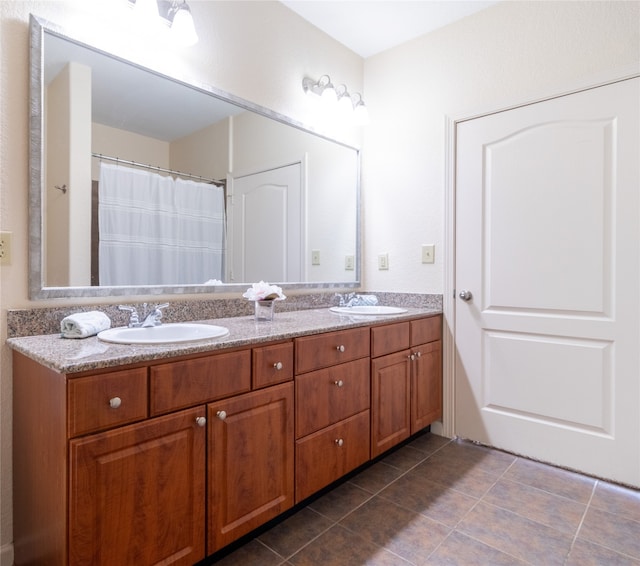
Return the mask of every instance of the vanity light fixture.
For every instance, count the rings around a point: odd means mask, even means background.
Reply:
[[[337,87],[336,91],[338,104],[340,111],[345,113],[353,110],[353,103],[352,98],[347,89],[346,85],[342,84]]]
[[[319,96],[323,101],[332,102],[337,102],[339,111],[343,113],[347,110],[353,111],[353,118],[356,125],[363,126],[369,124],[369,119],[368,110],[359,92],[352,96],[348,91],[346,84],[341,84],[335,89],[328,75],[323,75],[316,81],[307,77],[303,78],[302,84],[303,90],[307,95],[311,94]],[[353,97],[357,96],[357,99]]]
[[[161,22],[169,27],[172,39],[179,45],[188,46],[195,44],[199,39],[195,30],[194,20],[186,0],[129,0],[129,4],[133,7],[134,12],[141,21],[147,22],[149,26],[154,26],[156,22]]]
[[[185,0],[181,2],[174,1],[168,13],[168,17],[172,33],[178,43],[185,46],[193,45],[198,41],[198,37],[196,31],[191,11]]]
[[[150,19],[159,17],[158,5],[156,0],[134,0],[133,7],[134,12],[136,16],[141,19],[145,19],[148,21],[153,21]]]
[[[354,104],[354,119],[357,125],[363,126],[368,125],[370,120],[368,110],[364,102],[360,93],[355,93],[359,98]]]
[[[323,75],[316,82],[312,79],[306,78],[303,79],[303,89],[306,94],[314,94],[320,96],[322,100],[333,102],[337,100],[337,96],[335,88],[331,81],[330,77],[327,75]]]

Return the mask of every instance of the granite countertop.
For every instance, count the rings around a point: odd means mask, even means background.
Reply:
[[[192,321],[227,327],[230,333],[224,337],[208,340],[178,344],[154,345],[122,345],[103,342],[95,336],[83,339],[65,339],[58,334],[9,338],[6,343],[14,350],[60,373],[76,373],[129,364],[152,361],[243,346],[258,345],[262,343],[331,331],[414,318],[420,316],[440,314],[442,310],[426,308],[408,308],[406,313],[376,316],[337,315],[324,308],[276,313],[272,322],[258,322],[251,316]]]

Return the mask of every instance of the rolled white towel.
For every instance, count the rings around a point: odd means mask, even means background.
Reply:
[[[89,312],[82,312],[73,314],[66,317],[61,321],[61,327],[62,337],[67,338],[84,338],[92,336],[103,330],[111,328],[111,322],[105,313],[98,311],[91,311]]]

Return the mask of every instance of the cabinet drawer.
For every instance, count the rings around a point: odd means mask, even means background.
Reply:
[[[147,418],[147,368],[139,368],[104,374],[79,378],[69,379],[67,388],[69,412],[68,417],[68,433],[70,437],[97,431]]]
[[[404,322],[371,328],[371,357],[375,358],[384,355],[409,348],[410,340],[410,327],[409,322]]]
[[[248,349],[240,351],[178,362],[169,363],[151,367],[150,382],[151,393],[150,398],[150,411],[153,416],[178,409],[249,391],[251,387],[251,351]]]
[[[411,345],[412,347],[417,345],[442,339],[442,316],[440,315],[435,316],[419,320],[410,321],[411,329]]]
[[[370,402],[370,390],[369,361],[366,357],[359,360],[304,374],[296,378],[296,437],[300,438],[343,419],[369,408]]]
[[[296,338],[296,374],[307,372],[369,356],[370,350],[369,328],[358,328],[327,333],[319,335]]]
[[[256,389],[283,382],[293,379],[293,342],[278,344],[253,349],[253,388]]]
[[[296,442],[296,504],[369,460],[370,449],[369,428],[369,411],[367,410],[306,437]]]

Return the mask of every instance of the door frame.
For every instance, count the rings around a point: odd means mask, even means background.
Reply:
[[[456,346],[455,312],[456,304],[455,300],[456,200],[456,167],[457,149],[456,138],[458,124],[471,120],[574,94],[619,82],[640,77],[640,72],[636,66],[616,70],[572,88],[568,88],[551,95],[539,95],[529,100],[516,102],[495,108],[455,115],[445,114],[445,127],[444,234],[443,246],[444,254],[443,310],[443,411],[442,424],[436,423],[432,426],[433,432],[451,438],[455,437],[455,366]]]

